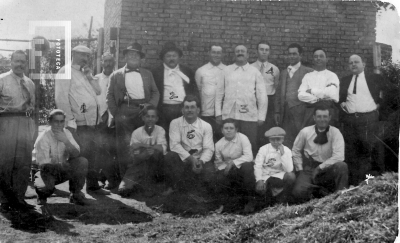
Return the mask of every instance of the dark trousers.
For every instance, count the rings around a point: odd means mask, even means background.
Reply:
[[[285,140],[284,143],[288,148],[292,148],[294,143],[295,139],[302,128],[306,109],[306,105],[302,104],[289,108],[287,104],[285,104],[285,114],[283,114],[283,122],[282,127],[286,132]]]
[[[329,109],[329,110],[331,117],[330,125],[337,127],[339,126],[339,111],[336,106],[335,106],[333,101],[329,100],[323,100],[312,104],[307,104],[306,107],[304,117],[304,121],[302,127],[303,128],[308,126],[315,125],[315,122],[313,117],[314,113],[315,107],[319,105],[324,105],[330,108]]]
[[[292,193],[296,200],[305,201],[311,199],[312,194],[321,187],[331,192],[344,189],[344,188],[348,187],[348,168],[346,162],[338,162],[320,171],[316,176],[313,183],[312,178],[312,171],[321,163],[314,161],[308,161],[305,159],[303,159],[304,168],[297,176],[295,184]]]
[[[256,155],[258,151],[258,144],[257,139],[258,141],[258,134],[257,136],[258,130],[258,123],[249,121],[236,120],[238,124],[239,132],[240,132],[247,136],[251,144],[252,148],[253,155]]]
[[[264,124],[258,128],[258,135],[259,145],[260,147],[268,143],[269,141],[267,140],[269,139],[264,136],[265,132],[271,128],[276,126],[275,120],[274,118],[275,110],[274,103],[275,98],[275,94],[273,95],[268,95],[268,106],[267,113]]]
[[[296,178],[295,174],[292,172],[286,172],[283,178],[282,179],[275,177],[269,177],[265,182],[266,187],[266,191],[261,193],[263,196],[268,190],[271,191],[271,196],[276,196],[282,193],[291,193],[291,190],[295,182]],[[277,189],[282,189],[282,191],[281,191],[275,195],[273,195],[272,190],[276,190]]]
[[[200,174],[195,174],[192,170],[192,164],[188,163],[182,161],[177,153],[171,151],[167,153],[164,157],[164,167],[166,179],[166,184],[171,187],[175,187],[179,189],[186,189],[190,185],[192,185],[197,182],[205,183],[209,187],[214,187],[215,182],[214,178],[215,166],[213,162],[205,162],[203,165],[203,169]]]
[[[202,116],[201,119],[202,119],[211,125],[211,126],[213,130],[213,139],[214,143],[218,142],[223,136],[223,135],[221,131],[221,127],[218,123],[217,125],[216,118],[213,116]]]
[[[171,121],[181,116],[182,116],[182,105],[180,104],[163,104],[162,107],[160,114],[160,120],[159,122],[160,124],[164,129],[166,133],[166,138],[169,145],[169,129]]]
[[[81,191],[85,183],[85,179],[88,168],[88,161],[82,157],[71,159],[64,164],[45,164],[41,165],[39,171],[35,175],[34,187],[39,198],[44,199],[52,195],[55,189],[55,185],[57,185],[66,181],[69,180],[69,189],[71,193],[77,193]]]
[[[99,173],[100,169],[96,163],[96,143],[98,132],[97,134],[96,126],[77,126],[76,133],[73,133],[74,138],[80,147],[80,156],[84,157],[88,162],[88,169],[86,178],[87,188],[91,189],[96,190],[100,188],[98,184],[100,177]]]
[[[129,150],[129,146],[132,134],[134,130],[142,126],[143,126],[143,122],[139,114],[140,110],[139,105],[145,102],[142,100],[138,100],[136,101],[130,100],[129,106],[127,103],[123,103],[118,109],[117,113],[115,117],[116,131],[117,157],[119,168],[120,177],[124,175],[126,171],[130,161]]]
[[[119,169],[118,164],[115,159],[116,155],[116,141],[115,128],[110,128],[107,126],[107,122],[103,122],[98,125],[98,131],[97,135],[96,146],[97,151],[95,157],[97,167],[100,168],[101,172],[105,177],[108,180],[109,184],[116,184],[119,180]]]
[[[120,191],[133,189],[135,185],[143,186],[146,182],[150,182],[155,179],[163,177],[164,172],[163,171],[163,163],[164,157],[161,152],[157,152],[151,156],[147,158],[141,159],[134,159],[133,163],[129,164],[127,169],[125,173],[122,178],[121,182],[118,189]]]
[[[254,167],[254,162],[247,162],[242,164],[240,168],[233,166],[232,167],[227,175],[224,174],[224,170],[220,170],[216,171],[216,190],[217,194],[221,194],[218,192],[226,191],[228,190],[237,192],[238,191],[245,196],[254,195],[255,184]]]
[[[353,185],[365,179],[365,174],[369,171],[373,169],[373,166],[378,167],[376,170],[384,170],[384,162],[380,153],[381,152],[379,143],[374,135],[376,134],[379,115],[377,111],[373,111],[373,112],[357,116],[351,115],[345,115],[342,117],[343,127],[343,136],[346,144],[345,149],[345,156],[348,163]]]

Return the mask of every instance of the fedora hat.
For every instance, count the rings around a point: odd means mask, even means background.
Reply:
[[[127,48],[123,50],[123,55],[127,55],[125,54],[129,51],[134,51],[139,53],[142,59],[145,57],[145,53],[142,52],[142,47],[139,43],[135,42],[136,43],[129,44]]]
[[[174,51],[178,53],[179,57],[182,57],[183,55],[183,54],[182,50],[177,47],[173,42],[169,41],[165,43],[160,53],[160,58],[162,61],[164,57],[167,52]]]

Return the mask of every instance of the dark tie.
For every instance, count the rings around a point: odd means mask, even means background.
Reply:
[[[27,87],[24,79],[21,79],[20,82],[21,87],[22,91],[22,95],[25,100],[26,100],[28,105],[30,105],[31,99],[29,91]]]
[[[353,93],[354,94],[356,94],[357,82],[358,75],[356,75],[354,84]]]

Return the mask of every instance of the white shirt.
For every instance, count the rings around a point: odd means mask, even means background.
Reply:
[[[144,126],[138,128],[134,131],[133,132],[131,137],[130,146],[131,146],[135,143],[139,143],[153,145],[162,145],[164,155],[166,154],[167,146],[167,142],[165,136],[165,130],[161,127],[157,125],[155,125],[154,129],[152,132],[150,136],[149,135],[145,130]]]
[[[100,114],[103,114],[108,108],[106,101],[107,90],[109,85],[109,76],[105,75],[103,72],[98,74],[95,77],[97,78],[99,85],[101,89],[101,94],[97,96],[98,101],[99,105],[99,110]]]
[[[255,161],[254,172],[256,180],[257,181],[261,180],[265,182],[271,176],[276,178],[283,179],[285,173],[293,171],[293,166],[292,155],[291,151],[288,147],[284,146],[284,153],[282,156],[279,150],[280,149],[276,150],[270,143],[261,147],[258,152]]]
[[[216,103],[215,106],[216,116],[222,115],[222,119],[232,118],[237,120],[248,121],[255,121],[259,120],[264,121],[267,113],[268,103],[268,98],[266,94],[265,82],[259,70],[247,63],[245,66],[238,66],[234,64],[227,66],[224,71],[224,82],[219,83],[217,89]]]
[[[377,106],[369,90],[367,83],[366,84],[365,73],[363,72],[358,75],[356,89],[356,94],[353,94],[354,84],[356,75],[353,75],[353,77],[348,89],[347,102],[346,100],[345,105],[349,113],[362,112],[369,112],[377,109]]]
[[[128,94],[131,99],[144,99],[145,97],[143,83],[142,77],[140,73],[134,71],[132,72],[125,73],[125,84],[127,91]]]
[[[198,151],[191,155],[194,157],[203,161],[204,163],[210,161],[214,152],[213,133],[211,125],[199,118],[192,124],[188,124],[183,116],[171,121],[170,126],[169,132],[170,140],[170,147],[171,151],[178,153],[182,161],[190,156],[189,151],[193,149],[197,149]]]
[[[252,149],[251,144],[247,136],[241,133],[237,132],[235,137],[230,141],[223,137],[216,143],[215,148],[215,159],[214,163],[215,163],[217,169],[220,170],[224,169],[227,165],[226,161],[232,160],[236,167],[240,168],[243,163],[247,162],[251,162],[253,159]]]
[[[37,165],[46,164],[50,163],[53,164],[61,164],[66,163],[69,158],[69,153],[64,143],[59,141],[55,138],[54,134],[49,125],[45,130],[45,131],[40,134],[36,140],[32,154],[32,161],[36,162]],[[71,133],[68,129],[63,129],[66,136],[73,146],[79,151],[80,147],[74,139]]]
[[[330,126],[327,134],[328,142],[322,145],[313,143],[317,135],[315,131],[315,125],[314,125],[303,128],[296,137],[292,150],[293,156],[293,161],[295,166],[297,170],[303,170],[303,165],[302,150],[307,157],[311,156],[315,160],[322,163],[318,166],[323,169],[338,162],[344,162],[344,151],[345,145],[343,137],[341,133],[336,127]]]
[[[298,62],[297,64],[293,66],[291,65],[288,66],[287,71],[288,69],[288,73],[290,77],[291,78],[292,78],[294,74],[299,68],[301,66],[301,62]]]
[[[253,66],[259,70],[262,71],[262,75],[264,79],[266,88],[266,94],[269,95],[274,95],[276,91],[276,87],[279,81],[279,77],[280,73],[279,69],[274,65],[270,63],[267,61],[263,63],[258,60],[257,61],[251,64]],[[264,65],[263,72],[262,69],[262,65]]]
[[[317,103],[318,99],[327,100],[333,100],[336,104],[339,99],[339,79],[336,74],[326,69],[322,71],[315,71],[308,73],[303,77],[302,82],[299,88],[298,92],[298,96],[299,100],[308,103]],[[309,90],[307,89],[311,89],[311,94],[305,91]]]
[[[184,98],[186,95],[183,82],[188,82],[189,84],[189,80],[187,76],[182,73],[179,69],[179,65],[178,65],[173,69],[170,68],[164,64],[164,92],[163,103],[168,104],[178,104],[182,103]],[[184,78],[185,77],[186,77],[187,81]]]
[[[223,70],[227,66],[221,63],[217,66],[215,66],[209,62],[198,69],[195,74],[195,78],[201,97],[201,116],[215,116],[215,101],[217,86],[218,83],[223,82],[224,75]]]

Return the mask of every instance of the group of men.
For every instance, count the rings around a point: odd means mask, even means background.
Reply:
[[[55,100],[57,108],[49,114],[49,128],[38,137],[33,147],[33,122],[30,115],[35,102],[33,82],[23,74],[26,56],[21,50],[12,54],[12,70],[0,76],[0,162],[0,186],[1,208],[6,211],[12,208],[25,209],[31,207],[23,199],[28,181],[32,148],[34,164],[39,169],[35,176],[35,188],[38,195],[38,204],[44,204],[56,185],[69,179],[72,203],[85,204],[85,197],[81,191],[85,183],[87,192],[105,195],[110,194],[110,190],[117,187],[121,196],[129,195],[150,178],[165,180],[168,187],[164,195],[191,187],[193,181],[202,181],[214,192],[238,182],[249,199],[245,210],[253,211],[255,195],[269,193],[273,196],[281,195],[285,202],[289,196],[299,200],[308,200],[314,191],[329,188],[339,190],[348,186],[348,167],[352,172],[352,159],[362,155],[371,170],[375,157],[376,141],[375,136],[379,119],[379,110],[382,98],[392,86],[378,75],[364,73],[365,61],[360,55],[350,55],[349,67],[352,74],[340,80],[335,73],[326,69],[327,51],[318,47],[313,52],[314,69],[301,65],[303,48],[295,43],[288,46],[287,55],[290,65],[282,71],[269,62],[271,46],[266,40],[257,44],[257,62],[248,64],[249,52],[243,44],[235,47],[235,62],[227,67],[222,62],[223,46],[212,45],[209,51],[210,61],[195,72],[180,62],[184,52],[171,42],[167,42],[159,54],[163,64],[152,71],[142,68],[141,63],[145,55],[140,44],[133,43],[122,51],[126,65],[114,72],[115,58],[108,52],[102,56],[103,72],[93,77],[88,62],[92,50],[82,45],[72,49],[71,79],[55,78]],[[65,73],[65,66],[58,73]],[[266,146],[266,137],[270,143]]]

